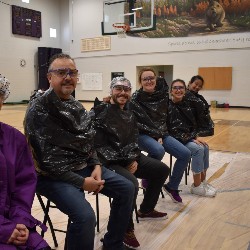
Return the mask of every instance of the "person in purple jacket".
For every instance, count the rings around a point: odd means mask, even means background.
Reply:
[[[12,250],[16,249],[25,250],[47,250],[51,249],[43,238],[36,231],[36,225],[46,229],[44,225],[43,225],[31,215],[31,209],[35,193],[37,179],[35,169],[29,148],[24,135],[16,129],[4,123],[0,122],[0,250]],[[0,109],[10,92],[9,87],[10,84],[8,80],[0,74]]]

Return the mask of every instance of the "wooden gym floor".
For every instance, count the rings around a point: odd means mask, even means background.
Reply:
[[[160,196],[156,209],[160,211],[167,211],[169,219],[161,221],[141,221],[138,225],[135,221],[135,233],[141,245],[141,250],[165,250],[169,249],[173,250],[210,249],[223,249],[227,250],[244,249],[250,249],[250,109],[217,109],[211,109],[211,115],[215,123],[215,136],[205,138],[210,147],[210,167],[208,171],[208,181],[212,183],[218,190],[218,195],[214,198],[205,198],[191,195],[189,189],[192,182],[192,173],[188,177],[188,185],[185,185],[184,179],[180,186],[183,205],[173,203],[167,194],[164,199]],[[0,120],[15,127],[23,132],[23,120],[26,108],[26,105],[4,105],[0,114]],[[108,219],[109,209],[108,199],[100,194],[100,233],[96,233],[95,246],[95,250],[101,250],[101,245],[100,240],[103,236],[105,232]],[[55,226],[62,229],[66,227],[67,221],[67,217],[56,209],[52,209],[50,214]],[[43,213],[36,198],[35,198],[32,210],[33,215],[38,219],[42,220]],[[64,241],[65,233],[56,233],[59,244],[58,250],[64,249]],[[87,194],[87,198],[95,210],[95,196]],[[52,247],[54,246],[49,230],[45,235],[45,238]],[[138,207],[143,197],[142,192],[140,191],[137,202]],[[169,165],[169,158],[167,153],[163,160]],[[92,103],[83,103],[88,110],[92,105]]]

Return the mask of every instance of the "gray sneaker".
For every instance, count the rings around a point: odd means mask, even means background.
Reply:
[[[202,183],[199,186],[195,187],[193,183],[191,186],[191,193],[197,195],[207,197],[214,197],[216,194],[216,192],[212,190],[207,187]]]

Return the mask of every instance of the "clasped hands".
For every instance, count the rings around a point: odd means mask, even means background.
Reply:
[[[93,193],[93,195],[97,194],[98,193],[103,189],[105,181],[101,179],[101,167],[100,165],[96,165],[90,177],[86,177],[84,182],[82,188],[90,193],[94,192]]]
[[[23,224],[17,224],[16,227],[12,233],[9,239],[8,238],[7,244],[12,244],[18,246],[25,245],[26,241],[27,242],[29,235],[29,231],[27,227]]]

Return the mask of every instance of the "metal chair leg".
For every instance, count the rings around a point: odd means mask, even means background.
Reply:
[[[56,237],[54,228],[51,220],[49,216],[49,212],[50,202],[48,199],[47,202],[46,207],[43,201],[41,196],[38,194],[36,194],[42,208],[45,216],[44,217],[43,223],[45,226],[48,221],[49,226],[52,236],[55,247],[58,247],[58,243]],[[42,229],[41,235],[43,238],[45,233]]]
[[[99,223],[99,197],[97,192],[96,197],[96,222],[97,232],[100,232]]]

